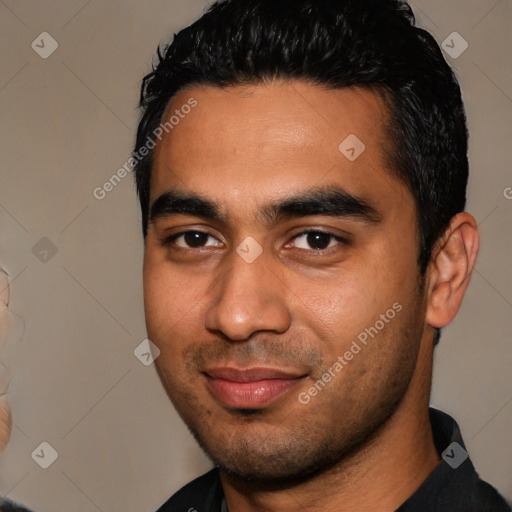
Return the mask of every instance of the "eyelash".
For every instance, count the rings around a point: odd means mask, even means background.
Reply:
[[[347,239],[330,232],[317,229],[310,229],[301,232],[295,235],[291,239],[291,241],[298,239],[299,237],[306,236],[310,234],[317,234],[326,235],[330,237],[329,245],[334,240],[343,246],[347,246],[351,244]],[[162,240],[162,245],[165,247],[169,247],[176,243],[177,239],[190,233],[197,233],[202,234],[217,240],[214,236],[205,231],[197,230],[187,230],[167,237]],[[172,250],[183,251],[194,251],[203,249],[212,246],[189,247],[181,247],[175,245]],[[324,249],[298,249],[301,251],[305,251],[323,254],[327,252],[332,252],[333,247],[328,247]]]
[[[330,237],[329,245],[333,240],[337,242],[343,246],[349,246],[349,241],[345,238],[341,237],[330,232],[316,229],[309,229],[296,234],[291,240],[295,240],[300,237],[306,236],[310,234],[317,234],[326,235]],[[323,253],[332,252],[334,246],[332,247],[328,247],[324,249],[299,249],[299,250],[312,252],[317,253]]]

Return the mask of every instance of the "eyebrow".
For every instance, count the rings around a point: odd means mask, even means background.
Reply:
[[[265,205],[258,214],[258,219],[264,224],[272,225],[288,219],[319,215],[334,217],[349,218],[375,224],[382,220],[382,216],[376,208],[367,201],[351,194],[337,186],[328,186],[324,187],[316,187],[285,198],[277,202]],[[226,215],[222,214],[220,206],[215,202],[193,193],[187,193],[171,190],[160,195],[151,205],[149,219],[151,224],[161,218],[180,214],[194,216],[221,223],[227,224],[228,219]]]

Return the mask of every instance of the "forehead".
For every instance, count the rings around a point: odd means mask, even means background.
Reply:
[[[151,184],[151,201],[167,190],[191,191],[225,204],[245,208],[270,197],[282,198],[295,189],[301,191],[326,184],[338,184],[350,193],[363,198],[373,196],[386,203],[386,192],[410,202],[406,186],[396,179],[386,166],[384,147],[391,144],[386,135],[387,108],[380,94],[367,89],[353,88],[330,90],[298,81],[279,82],[223,88],[196,86],[181,91],[173,97],[163,118],[164,123],[173,116],[173,126],[157,145]],[[194,109],[183,107],[195,103]]]

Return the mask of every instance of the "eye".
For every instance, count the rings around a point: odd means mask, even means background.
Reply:
[[[331,233],[320,231],[314,231],[312,230],[301,233],[293,238],[293,243],[294,247],[304,250],[313,250],[320,251],[328,249],[339,243],[347,244],[347,242],[342,238]]]
[[[188,249],[193,249],[205,247],[218,247],[222,245],[221,242],[212,236],[205,232],[199,231],[186,231],[167,238],[164,242],[165,245],[172,243],[181,248]]]

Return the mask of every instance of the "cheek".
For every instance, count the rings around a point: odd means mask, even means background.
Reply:
[[[181,358],[181,348],[187,340],[196,340],[201,339],[201,333],[204,328],[204,309],[211,283],[207,276],[197,276],[193,278],[189,275],[172,269],[167,261],[158,261],[149,254],[145,257],[143,282],[144,286],[144,304],[146,324],[148,336],[160,349],[162,359],[171,362]]]
[[[332,278],[316,282],[308,279],[290,281],[294,296],[300,298],[295,304],[293,314],[296,322],[303,325],[319,339],[323,339],[322,350],[327,358],[335,358],[341,353],[362,333],[363,339],[367,328],[374,334],[377,321],[378,338],[387,337],[395,338],[400,325],[408,314],[418,308],[417,283],[410,277],[418,271],[414,265],[395,266],[391,258],[379,258],[373,258],[369,261],[351,265],[332,274]]]
[[[377,279],[367,270],[353,268],[337,269],[330,278],[319,281],[304,279],[289,283],[294,296],[300,298],[295,305],[294,318],[309,325],[320,338],[335,338],[341,343],[345,340],[350,339],[381,313],[385,312],[393,303],[393,294],[388,295],[389,289],[381,290],[376,287]]]
[[[185,315],[186,310],[183,298],[183,288],[177,276],[174,279],[164,265],[156,263],[146,256],[144,264],[144,275],[143,279],[144,291],[144,304],[146,323],[148,334],[150,339],[159,345],[166,332],[169,332],[173,325],[179,323],[179,319]]]

